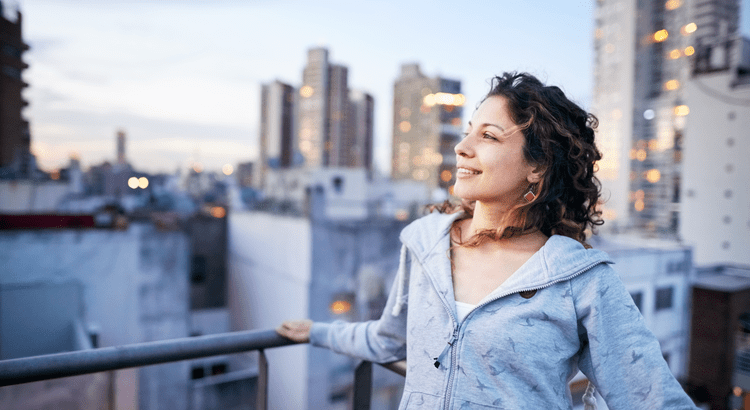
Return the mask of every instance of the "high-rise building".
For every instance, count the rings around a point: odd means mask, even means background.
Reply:
[[[126,134],[124,130],[117,130],[117,165],[125,165],[127,161],[126,158]]]
[[[632,230],[664,237],[677,237],[680,224],[680,197],[682,181],[684,136],[690,110],[685,86],[690,79],[691,65],[701,42],[737,26],[737,0],[710,0],[693,3],[683,0],[653,0],[634,2],[599,1],[597,3],[595,41],[595,79],[593,112],[600,118],[598,144],[603,154],[598,173],[604,189],[604,229]]]
[[[329,63],[327,48],[315,48],[308,51],[308,61],[303,71],[303,84],[300,88],[297,112],[298,124],[298,149],[302,156],[305,167],[364,167],[370,169],[372,165],[372,155],[373,113],[374,101],[371,95],[350,91],[348,84],[348,67]]]
[[[259,188],[265,185],[265,177],[269,169],[282,169],[292,167],[295,155],[295,126],[294,122],[295,90],[293,86],[277,81],[262,85],[261,90],[260,144],[260,165],[256,173],[257,179],[256,184]]]
[[[451,188],[455,182],[455,158],[454,147],[460,139],[461,131],[462,109],[465,99],[461,92],[461,81],[435,77],[431,78],[422,74],[418,64],[404,64],[401,68],[401,73],[394,85],[393,140],[392,151],[392,179],[397,180],[411,179],[424,182],[432,188]]]
[[[352,137],[345,151],[350,157],[347,161],[351,166],[364,168],[371,172],[373,165],[373,149],[374,137],[373,133],[374,113],[374,100],[373,96],[365,92],[357,90],[352,90],[349,95],[350,105],[350,112],[349,114]]]
[[[26,175],[30,173],[33,162],[31,157],[29,123],[23,118],[22,111],[27,104],[22,95],[23,89],[29,85],[22,80],[22,71],[29,67],[22,59],[22,54],[30,48],[22,41],[22,16],[20,12],[16,12],[16,20],[12,21],[5,17],[2,3],[0,1],[0,168],[14,166],[19,174]]]

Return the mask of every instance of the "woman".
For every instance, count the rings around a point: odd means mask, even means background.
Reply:
[[[407,358],[407,374],[400,409],[568,409],[572,407],[567,385],[579,368],[599,390],[610,409],[696,409],[664,362],[659,346],[604,253],[585,245],[586,230],[602,223],[596,208],[600,189],[593,170],[601,156],[594,143],[595,118],[572,102],[557,87],[544,85],[529,74],[506,73],[493,79],[491,90],[474,113],[462,141],[455,148],[457,163],[455,194],[463,200],[460,211],[447,206],[407,226],[400,235],[403,243],[399,271],[381,319],[363,323],[292,321],[283,323],[277,330],[283,336],[380,363]]]

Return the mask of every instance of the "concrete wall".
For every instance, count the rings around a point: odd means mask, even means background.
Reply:
[[[131,224],[126,231],[92,230],[74,230],[8,231],[0,232],[0,286],[22,286],[32,283],[64,283],[74,281],[81,283],[83,288],[83,322],[98,327],[100,347],[188,336],[188,242],[185,233],[157,231],[152,224]],[[178,363],[118,371],[113,382],[115,394],[114,401],[116,409],[185,409],[188,395],[187,381],[189,376],[188,364]]]
[[[73,187],[65,182],[39,182],[19,180],[20,181],[0,181],[0,213],[14,214],[25,214],[37,212],[50,212],[58,209],[59,205],[68,194],[72,192]]]
[[[717,264],[737,264],[750,266],[750,187],[747,180],[750,175],[750,139],[747,134],[750,127],[750,108],[745,105],[733,103],[732,99],[747,101],[750,97],[750,85],[731,87],[732,76],[729,71],[710,74],[705,74],[691,80],[686,86],[690,111],[687,117],[683,163],[682,213],[680,234],[685,241],[695,247],[695,261],[698,266]]]
[[[639,239],[640,243],[627,239],[622,239],[618,242],[612,242],[600,248],[609,253],[615,263],[612,266],[620,275],[628,291],[632,294],[641,293],[641,311],[647,327],[654,333],[661,345],[662,352],[669,357],[668,362],[673,374],[679,379],[683,380],[687,377],[689,348],[690,302],[689,298],[691,281],[694,276],[692,249],[672,242],[646,243]],[[673,288],[671,308],[656,310],[657,289]]]
[[[318,321],[370,319],[379,302],[383,302],[397,268],[400,245],[398,235],[406,223],[392,220],[343,221],[327,219],[324,212],[309,219],[255,212],[229,214],[229,306],[233,330],[274,328],[286,319],[309,318]],[[351,395],[351,383],[356,360],[321,349],[308,346],[294,346],[267,351],[270,368],[270,408],[289,409],[347,408]],[[399,376],[377,372],[374,390],[375,408],[390,408],[404,380]],[[330,303],[341,297],[354,301],[352,310],[344,314],[336,314],[330,311]]]
[[[312,262],[311,247],[311,226],[307,219],[281,216],[256,212],[234,212],[229,215],[228,228],[229,242],[228,285],[228,304],[231,314],[231,330],[273,329],[284,320],[308,317],[309,295]],[[269,409],[302,409],[307,407],[309,393],[307,388],[308,356],[311,347],[306,345],[271,349],[266,352],[269,363]]]

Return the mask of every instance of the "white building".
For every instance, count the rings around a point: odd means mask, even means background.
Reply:
[[[696,62],[695,73],[686,85],[690,110],[685,135],[682,214],[680,236],[695,247],[695,263],[700,266],[716,264],[736,264],[750,266],[750,187],[748,180],[750,174],[750,78],[750,39],[734,38],[729,41],[706,46],[702,51],[701,60]]]

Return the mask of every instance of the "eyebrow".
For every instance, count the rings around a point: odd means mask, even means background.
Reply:
[[[491,126],[495,127],[499,129],[504,133],[507,131],[501,126],[496,124],[490,123],[482,123],[484,124],[480,124],[480,126]],[[468,121],[468,125],[471,127],[472,126],[472,122],[470,121]]]

